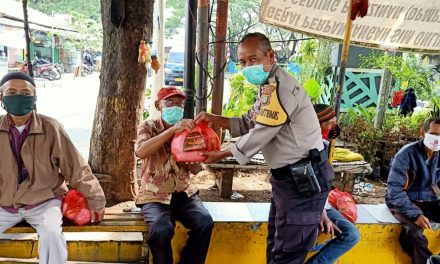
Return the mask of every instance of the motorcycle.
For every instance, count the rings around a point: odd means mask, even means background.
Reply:
[[[36,65],[32,65],[34,74],[34,77],[38,77],[46,79],[50,81],[57,80],[61,78],[61,74],[57,71],[53,64],[48,64],[38,65],[34,64]],[[26,63],[21,67],[20,71],[23,72],[28,73],[28,64]]]
[[[55,64],[54,64],[47,60],[42,58],[37,58],[39,57],[35,56],[35,59],[32,64],[33,64],[34,67],[38,67],[43,66],[52,65],[55,69],[57,73],[56,72],[55,80],[59,80],[61,77],[62,73],[64,73],[64,68],[62,64],[61,63]]]

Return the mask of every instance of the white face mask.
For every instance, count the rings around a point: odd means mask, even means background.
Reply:
[[[424,142],[423,140],[425,146],[433,151],[439,151],[440,149],[440,136],[435,135],[427,133],[425,133],[424,140]]]

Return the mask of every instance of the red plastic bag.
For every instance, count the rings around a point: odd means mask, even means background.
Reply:
[[[353,198],[349,193],[340,191],[341,190],[334,189],[330,191],[328,199],[329,203],[336,209],[348,220],[354,224],[357,219],[357,208],[355,202]]]
[[[90,212],[87,204],[87,200],[79,191],[75,190],[69,190],[66,195],[62,205],[62,212],[65,218],[66,218],[75,224],[81,226],[89,223],[91,219]]]
[[[210,128],[206,122],[200,122],[195,128],[190,131],[184,131],[176,135],[173,139],[171,145],[171,151],[174,158],[177,162],[201,162],[205,161],[208,157],[199,155],[200,151],[213,151],[220,150],[220,141],[216,133]]]
[[[400,105],[404,95],[404,90],[401,90],[393,92],[391,106],[394,108]]]

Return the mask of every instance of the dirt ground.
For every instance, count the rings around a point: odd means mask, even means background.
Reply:
[[[215,173],[208,170],[204,170],[192,177],[192,182],[198,186],[200,190],[200,196],[203,201],[218,202],[270,202],[271,186],[269,182],[269,174],[267,171],[243,170],[236,172],[233,179],[233,194],[231,198],[219,198],[219,192],[215,184]],[[354,187],[353,194],[352,194],[357,204],[379,204],[384,203],[384,197],[386,189],[386,183],[379,181],[373,181],[363,178]],[[120,203],[107,208],[109,211],[114,210],[122,210],[129,212],[136,209],[134,201],[129,202]],[[371,191],[365,186],[371,183]]]
[[[230,199],[220,198],[218,190],[215,184],[215,173],[211,171],[205,170],[192,178],[192,182],[196,184],[200,189],[200,196],[203,201],[214,201],[237,202],[270,202],[271,187],[269,181],[269,173],[266,171],[239,171],[234,175],[233,182],[233,194]],[[386,189],[386,183],[379,181],[374,181],[364,178],[359,181],[354,187],[353,196],[357,204],[379,204],[384,203],[384,197]],[[372,187],[370,191],[368,182]]]

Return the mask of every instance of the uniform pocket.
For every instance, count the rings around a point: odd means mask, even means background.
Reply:
[[[318,232],[318,224],[320,221],[321,212],[297,212],[289,211],[286,217],[286,224],[284,228],[284,238],[283,251],[287,252],[292,251],[307,251],[311,250],[316,240]]]

